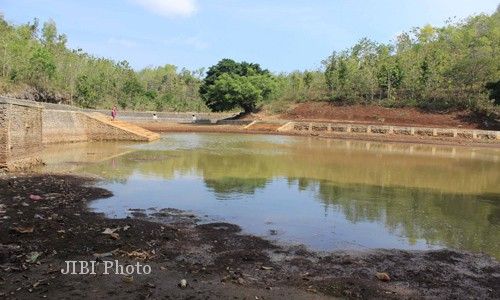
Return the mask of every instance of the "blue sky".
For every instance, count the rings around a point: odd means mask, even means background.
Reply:
[[[256,62],[275,72],[321,68],[321,61],[335,50],[341,50],[351,46],[364,36],[380,42],[388,42],[401,32],[424,24],[443,25],[445,20],[452,17],[462,18],[480,12],[493,13],[500,0],[299,0],[99,0],[0,0],[0,11],[8,21],[18,24],[30,21],[37,16],[42,22],[50,18],[55,21],[60,32],[67,34],[70,48],[81,48],[88,53],[118,60],[128,60],[135,69],[150,66],[171,64],[192,69],[213,65],[223,58]]]

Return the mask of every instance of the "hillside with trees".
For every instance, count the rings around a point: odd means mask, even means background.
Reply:
[[[435,28],[429,25],[399,35],[394,44],[379,44],[365,38],[348,50],[333,54],[325,62],[325,77],[329,95],[333,101],[352,103],[361,102],[367,103],[384,101],[385,106],[415,106],[432,110],[473,108],[478,105],[488,105],[488,87],[491,91],[490,96],[498,93],[500,74],[500,13],[498,12],[491,16],[477,16],[457,24],[450,24],[441,28]],[[500,99],[495,99],[497,105]]]
[[[208,110],[198,95],[198,91],[204,70],[189,71],[185,69],[179,70],[176,66],[168,65],[136,71],[132,69],[127,61],[116,62],[110,59],[95,57],[82,51],[82,49],[70,49],[66,46],[67,37],[57,31],[56,24],[52,21],[47,21],[41,27],[37,19],[30,23],[17,26],[8,23],[0,17],[0,93],[23,97],[39,101],[67,103],[87,108],[109,108],[116,104],[125,109],[145,110],[204,111]]]
[[[110,59],[95,57],[78,49],[68,49],[66,35],[58,33],[54,21],[47,21],[41,27],[37,20],[24,25],[12,25],[0,17],[0,93],[43,101],[67,103],[89,108],[108,108],[116,104],[125,109],[141,110],[200,111],[242,110],[248,112],[261,108],[271,113],[283,113],[294,103],[313,101],[325,101],[335,105],[373,105],[387,107],[413,107],[430,112],[469,111],[490,120],[498,120],[500,99],[500,10],[490,15],[478,15],[456,22],[449,22],[443,27],[424,26],[402,33],[392,43],[381,43],[365,38],[349,49],[333,53],[323,61],[323,68],[318,70],[273,74],[256,63],[238,62],[225,58],[211,68],[191,71],[170,65],[135,70],[125,61],[117,62]]]

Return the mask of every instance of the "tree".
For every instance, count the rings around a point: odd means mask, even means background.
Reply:
[[[45,45],[51,45],[56,43],[57,33],[57,28],[55,22],[52,20],[48,20],[50,21],[45,22],[42,28],[42,43]]]
[[[488,82],[486,85],[486,87],[489,91],[489,99],[493,100],[496,105],[500,105],[500,80],[499,80],[495,82]]]
[[[44,48],[38,47],[32,55],[30,59],[30,71],[29,71],[31,83],[37,87],[48,82],[55,74],[56,68],[52,54]]]
[[[257,102],[270,98],[276,88],[276,84],[268,70],[263,70],[259,65],[245,62],[239,63],[229,59],[223,59],[216,65],[210,67],[199,91],[202,98],[208,107],[214,111],[221,111],[230,110],[238,107],[242,108],[245,112],[251,112],[256,108]]]
[[[85,108],[95,108],[98,100],[101,96],[100,85],[98,80],[94,77],[90,77],[86,75],[82,75],[77,78],[76,85],[76,91],[77,103],[81,106]]]
[[[260,65],[246,62],[238,63],[233,60],[229,59],[223,59],[214,66],[210,67],[202,84],[199,91],[202,97],[207,93],[209,86],[214,84],[218,77],[225,73],[234,74],[242,76],[261,75],[270,74],[268,70],[261,69]]]
[[[207,106],[211,108],[214,111],[224,111],[233,109],[239,106],[246,112],[254,111],[256,102],[262,99],[262,92],[252,83],[250,78],[234,74],[224,73],[211,85],[209,86],[206,94],[207,102]]]

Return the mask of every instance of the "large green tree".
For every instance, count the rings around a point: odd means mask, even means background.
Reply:
[[[224,111],[233,109],[238,107],[242,109],[246,112],[250,112],[254,110],[258,102],[270,98],[276,87],[274,79],[268,70],[264,70],[257,64],[243,62],[239,63],[229,59],[223,59],[217,64],[209,68],[207,74],[199,91],[202,98],[208,107],[214,111]]]

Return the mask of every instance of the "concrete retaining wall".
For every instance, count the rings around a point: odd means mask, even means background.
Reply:
[[[0,98],[0,169],[5,169],[12,170],[26,168],[40,163],[40,152],[42,148],[42,107],[31,102],[4,98]]]
[[[70,111],[52,110],[44,109],[43,114],[43,124],[42,128],[43,134],[43,143],[49,143],[76,142],[87,141],[88,137],[85,118],[81,112]]]
[[[118,123],[123,124],[117,121],[117,127],[103,120],[104,116],[97,118],[91,114],[81,111],[57,110],[43,109],[43,124],[42,128],[43,136],[43,144],[91,141],[115,140],[131,141],[146,141],[147,139],[142,135],[135,132],[118,127]]]
[[[354,134],[377,135],[393,135],[412,136],[434,138],[438,137],[443,138],[451,138],[474,139],[496,141],[500,141],[500,131],[494,131],[477,130],[461,129],[430,128],[422,127],[412,127],[390,126],[370,125],[348,124],[331,123],[309,122],[288,122],[277,130],[281,132],[291,132],[309,134],[327,134],[331,135],[340,134]]]
[[[90,113],[77,108],[70,110],[71,106],[48,104],[42,105],[38,102],[0,97],[0,167],[5,168],[8,162],[25,160],[35,163],[39,160],[34,154],[43,148],[43,144],[76,142],[95,140],[150,141],[159,138],[159,135],[129,123],[120,121],[111,122],[110,118],[95,112]],[[50,109],[46,107],[65,109]]]
[[[243,126],[251,124],[254,121],[252,120],[219,120],[215,123],[218,125],[230,125]]]
[[[153,120],[153,114],[156,113],[159,121],[169,122],[184,123],[188,123],[192,122],[192,115],[194,114],[198,122],[215,123],[220,120],[233,117],[237,114],[233,113],[201,113],[179,112],[139,112],[123,111],[119,111],[118,114],[119,119],[124,120],[130,122],[138,122],[149,121]],[[108,115],[111,113],[105,110],[95,110],[98,112]]]

